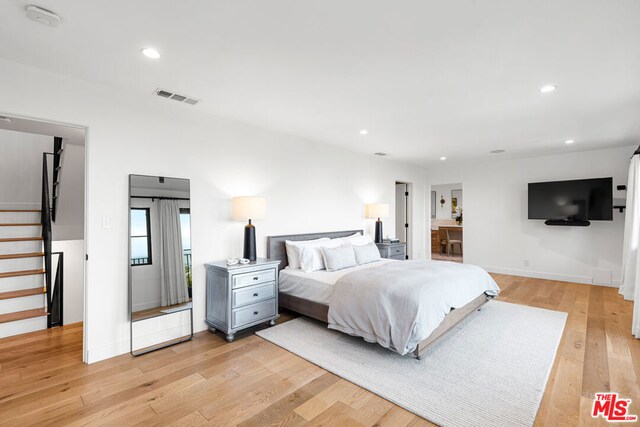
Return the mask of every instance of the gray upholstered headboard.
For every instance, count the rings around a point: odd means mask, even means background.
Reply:
[[[346,237],[357,233],[363,234],[363,230],[349,230],[347,231],[325,232],[315,233],[272,236],[267,237],[267,258],[275,260],[280,260],[278,271],[285,268],[288,265],[286,253],[285,241],[290,240],[290,241],[309,240],[321,238],[325,237],[332,238]]]

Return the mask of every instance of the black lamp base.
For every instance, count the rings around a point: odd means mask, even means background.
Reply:
[[[382,221],[378,218],[375,225],[375,243],[382,243],[383,241],[383,230]]]
[[[244,241],[243,258],[249,259],[251,261],[256,261],[256,245],[255,228],[249,220],[249,224],[245,226],[244,233]]]

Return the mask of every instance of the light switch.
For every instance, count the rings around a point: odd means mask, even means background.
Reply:
[[[107,229],[111,229],[112,227],[112,217],[109,215],[103,215],[102,218],[102,228]]]

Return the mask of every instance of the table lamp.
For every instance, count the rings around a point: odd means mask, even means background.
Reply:
[[[234,197],[232,203],[232,216],[233,220],[248,220],[248,224],[245,226],[244,235],[243,257],[252,261],[256,261],[256,247],[255,228],[252,224],[252,220],[258,220],[265,219],[266,215],[266,199],[261,197],[248,196]]]
[[[389,204],[365,204],[365,214],[366,218],[376,219],[375,238],[375,243],[382,243],[383,239],[383,232],[382,221],[379,219],[388,217],[389,213]]]

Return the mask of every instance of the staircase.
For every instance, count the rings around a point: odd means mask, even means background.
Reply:
[[[54,153],[43,153],[42,174],[41,210],[32,210],[16,209],[0,210],[0,338],[49,328],[62,325],[63,267],[63,254],[51,252],[52,221],[55,220],[62,164],[61,155],[63,151],[62,138],[55,137],[54,142]],[[52,185],[49,185],[50,176],[47,156],[53,156]],[[52,263],[54,255],[57,255],[56,264]]]
[[[41,212],[37,210],[0,210],[0,338],[47,328],[46,297],[43,242],[40,220]]]

